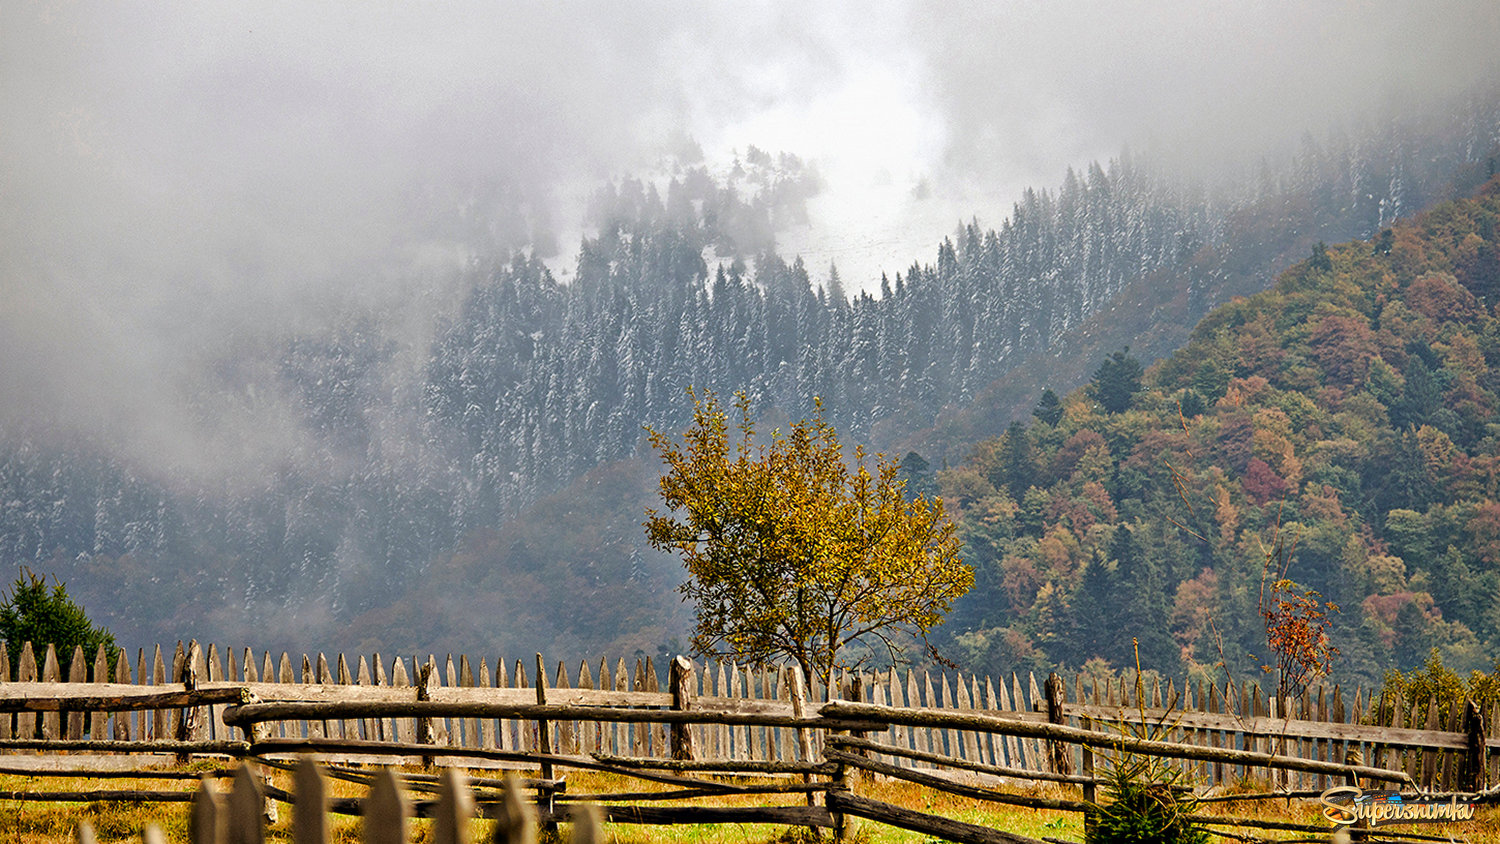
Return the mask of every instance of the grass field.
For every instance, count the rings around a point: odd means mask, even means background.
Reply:
[[[70,803],[0,800],[0,844],[72,844],[75,823],[86,819],[94,826],[99,842],[139,842],[141,829],[152,821],[162,826],[170,842],[187,842],[187,803]],[[905,783],[862,782],[854,790],[862,796],[1034,838],[1050,838],[1081,842],[1084,838],[1080,814],[1018,808],[951,796]],[[605,834],[621,844],[755,844],[802,841],[810,838],[804,830],[766,825],[707,824],[670,826],[640,826],[609,824]],[[103,789],[191,790],[193,782],[132,778],[96,780],[49,777],[0,776],[0,791],[61,791]],[[1312,800],[1213,804],[1204,813],[1311,824],[1319,821],[1319,806]],[[1393,828],[1405,832],[1445,836],[1451,834],[1454,841],[1500,842],[1500,810],[1487,809],[1473,822],[1445,825],[1410,825]],[[576,772],[568,776],[568,792],[578,794],[650,790],[650,784],[621,776]],[[926,836],[867,821],[853,820],[851,840],[857,844],[930,841]],[[703,805],[745,806],[796,803],[803,798],[793,796],[743,796],[694,801]],[[335,842],[359,844],[360,818],[331,815]],[[1328,835],[1244,829],[1236,833],[1270,841],[1325,840]],[[290,841],[290,808],[279,804],[279,820],[270,828],[269,841]],[[361,786],[334,780],[329,784],[336,797],[363,797]],[[410,828],[413,841],[429,841],[428,821],[415,820]],[[486,841],[491,821],[474,821],[474,841]],[[1046,788],[1035,793],[1077,799],[1077,792]],[[289,774],[275,773],[272,781],[289,789]]]

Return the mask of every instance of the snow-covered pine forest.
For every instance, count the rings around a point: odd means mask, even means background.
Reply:
[[[58,444],[17,429],[0,434],[0,559],[60,572],[124,641],[169,634],[301,639],[389,603],[474,532],[494,529],[600,464],[641,456],[643,425],[669,431],[684,424],[687,386],[724,392],[745,389],[770,419],[806,416],[816,395],[847,440],[885,446],[932,425],[944,408],[960,408],[1010,367],[1042,352],[1066,356],[1068,332],[1117,301],[1126,284],[1166,269],[1190,267],[1185,295],[1194,320],[1228,294],[1226,278],[1250,275],[1268,283],[1276,269],[1265,244],[1272,229],[1330,241],[1370,236],[1397,216],[1453,193],[1455,180],[1472,179],[1500,137],[1500,112],[1494,99],[1473,99],[1456,113],[1307,138],[1295,156],[1202,181],[1179,178],[1169,162],[1131,154],[1068,174],[1056,189],[1028,191],[996,228],[964,223],[925,261],[878,279],[840,279],[836,270],[774,253],[774,232],[789,222],[774,185],[806,175],[777,161],[760,196],[744,195],[700,170],[649,184],[627,178],[602,190],[566,281],[526,251],[474,261],[462,305],[440,316],[429,346],[410,348],[389,327],[390,313],[350,313],[332,327],[288,336],[259,363],[222,367],[222,390],[290,400],[302,437],[262,483],[192,477],[130,463],[103,440]],[[590,575],[604,583],[638,574],[640,559],[621,558],[616,569]],[[268,627],[267,622],[301,614],[305,624]]]

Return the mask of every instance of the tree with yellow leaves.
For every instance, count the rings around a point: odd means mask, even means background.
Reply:
[[[649,439],[667,466],[659,490],[668,511],[648,510],[645,525],[652,547],[681,554],[690,577],[678,590],[698,608],[692,643],[697,653],[761,662],[781,655],[795,660],[806,674],[826,682],[835,670],[856,667],[876,654],[896,658],[904,632],[923,638],[973,584],[972,572],[959,556],[960,543],[939,498],[906,498],[897,463],[877,454],[872,473],[862,447],[855,450],[853,466],[846,462],[834,428],[823,419],[821,403],[814,418],[793,423],[789,432],[772,431],[768,443],[756,443],[748,397],[737,393],[735,405],[739,419],[732,436],[728,416],[712,393],[694,394],[694,422],[679,440],[652,430]]]

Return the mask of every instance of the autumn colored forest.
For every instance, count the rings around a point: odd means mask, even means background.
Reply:
[[[1412,668],[1436,653],[1451,668],[1489,670],[1500,649],[1500,252],[1500,179],[1492,179],[1474,199],[1446,203],[1364,240],[1312,249],[1311,256],[1283,272],[1272,289],[1219,307],[1198,324],[1185,348],[1146,369],[1125,349],[1105,358],[1088,386],[1060,397],[1047,390],[1029,420],[977,445],[965,461],[934,473],[942,495],[958,517],[977,583],[947,624],[945,649],[960,663],[977,671],[1133,666],[1132,636],[1144,667],[1170,673],[1226,669],[1237,677],[1258,674],[1267,657],[1260,585],[1280,573],[1337,605],[1329,626],[1336,679],[1377,683],[1386,667]]]

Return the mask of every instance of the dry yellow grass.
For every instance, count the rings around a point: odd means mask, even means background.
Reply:
[[[158,823],[172,842],[187,842],[187,803],[70,803],[0,800],[0,844],[72,844],[76,822],[87,819],[94,827],[100,842],[137,842],[144,825]],[[1078,814],[1004,806],[948,795],[898,782],[867,782],[858,784],[855,791],[862,796],[1036,838],[1083,841],[1082,820]],[[766,844],[804,839],[801,830],[767,825],[706,824],[671,826],[637,826],[610,824],[606,834],[621,844]],[[128,778],[101,780],[43,777],[0,776],[0,789],[8,791],[52,791],[100,789],[192,790],[194,782]],[[1206,813],[1316,824],[1319,808],[1314,800],[1213,804]],[[1404,826],[1403,831],[1453,836],[1456,841],[1500,841],[1500,811],[1486,808],[1474,822],[1439,826]],[[665,788],[622,776],[574,772],[567,776],[570,794],[593,794]],[[852,823],[852,839],[859,844],[927,841],[926,836],[858,819]],[[750,796],[694,800],[701,805],[744,806],[799,803],[803,798],[795,795],[774,797]],[[356,817],[331,815],[335,842],[359,844],[360,820]],[[279,821],[270,828],[271,841],[290,841],[290,808],[281,804]],[[329,782],[333,795],[340,797],[364,797],[362,786],[336,780]],[[1307,838],[1307,833],[1243,830],[1269,840]],[[428,841],[428,822],[412,822],[413,841]],[[474,841],[484,841],[491,822],[475,820]],[[276,771],[272,782],[289,789],[290,776]],[[1037,793],[1076,798],[1076,793],[1047,788]]]

